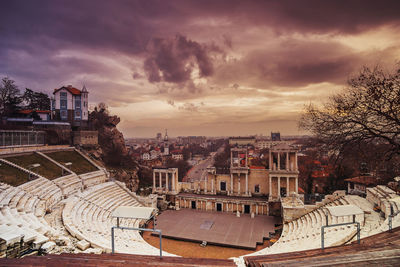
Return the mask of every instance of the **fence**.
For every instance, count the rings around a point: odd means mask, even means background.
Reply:
[[[25,131],[5,130],[1,130],[0,133],[0,148],[16,147],[29,146],[33,146],[44,145],[45,143],[45,132],[41,131]]]

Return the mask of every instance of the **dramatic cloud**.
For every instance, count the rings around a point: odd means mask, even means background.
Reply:
[[[204,0],[200,1],[180,0],[171,1],[79,0],[3,0],[1,4],[0,29],[0,77],[7,76],[15,80],[20,87],[51,93],[54,88],[69,84],[80,88],[84,83],[89,90],[91,105],[105,101],[112,111],[122,117],[121,128],[126,136],[152,136],[161,129],[168,128],[171,135],[230,135],[264,133],[278,129],[284,134],[297,134],[297,119],[304,105],[312,101],[322,102],[331,94],[344,88],[348,77],[364,65],[380,64],[389,67],[400,60],[400,1],[321,0],[290,1],[234,0],[224,1]]]
[[[281,42],[276,46],[271,46],[264,50],[259,49],[251,51],[239,60],[232,61],[220,65],[217,72],[217,78],[221,81],[235,82],[239,80],[243,83],[244,80],[249,86],[264,87],[273,85],[286,86],[300,86],[327,81],[334,83],[343,83],[354,68],[359,68],[362,57],[349,48],[336,42],[322,42],[299,40],[292,39]],[[235,83],[232,87],[237,89],[238,85]]]
[[[148,46],[146,58],[144,62],[144,68],[148,76],[148,79],[151,83],[164,81],[174,83],[180,83],[188,81],[192,79],[192,74],[197,68],[199,78],[207,77],[213,74],[213,65],[210,53],[220,51],[218,47],[214,46],[208,46],[188,39],[184,36],[180,35],[176,35],[176,37],[172,39],[167,39],[155,38],[150,41]]]

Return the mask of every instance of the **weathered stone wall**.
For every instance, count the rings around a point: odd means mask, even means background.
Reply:
[[[244,199],[236,198],[238,199],[228,199],[214,198],[209,196],[205,197],[199,196],[190,196],[186,197],[180,196],[176,198],[175,206],[179,209],[184,208],[192,209],[192,201],[196,201],[196,209],[199,210],[213,211],[217,211],[217,203],[222,205],[222,212],[231,212],[236,213],[238,210],[240,213],[244,213],[244,206],[249,204],[250,210],[249,214],[253,213],[256,215],[269,215],[268,204],[267,202],[258,201],[254,200]]]
[[[97,145],[98,143],[98,131],[77,131],[73,132],[73,143],[74,145],[89,146]]]
[[[249,180],[249,192],[250,192],[255,195],[265,195],[269,194],[269,174],[268,170],[264,169],[250,169]],[[255,186],[259,185],[260,191],[261,192],[257,194],[255,191]],[[243,174],[242,177],[245,181],[245,177]],[[241,187],[242,189],[242,184]]]
[[[269,172],[265,169],[259,169],[261,170],[255,169],[257,170],[250,170],[248,177],[248,191],[253,195],[265,195],[269,194],[269,180],[268,176]],[[220,191],[220,183],[224,181],[226,182],[226,187],[227,191],[231,191],[231,178],[230,174],[218,174],[216,175],[208,174],[207,183],[207,191],[210,192],[212,187],[212,180],[215,176],[215,182],[214,186],[218,194]],[[233,189],[235,195],[239,192],[239,177],[237,174],[233,174]],[[245,174],[240,174],[240,193],[243,194],[245,193],[246,185],[246,178]],[[255,186],[259,184],[260,192],[258,193],[255,192]],[[203,181],[201,189],[204,190],[204,183]]]

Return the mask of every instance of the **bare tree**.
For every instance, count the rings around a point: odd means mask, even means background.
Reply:
[[[20,96],[20,92],[18,88],[15,84],[15,82],[7,77],[5,77],[1,80],[0,87],[0,117],[7,116],[13,113],[22,100]]]
[[[300,120],[299,127],[310,131],[318,138],[331,149],[340,154],[351,146],[362,144],[371,144],[384,146],[386,150],[386,155],[390,157],[400,154],[400,69],[398,66],[395,71],[388,72],[379,67],[370,68],[364,67],[359,74],[349,80],[347,88],[341,93],[332,96],[321,108],[311,104],[307,106]]]

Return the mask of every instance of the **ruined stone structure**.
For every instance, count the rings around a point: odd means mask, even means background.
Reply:
[[[268,175],[269,181],[269,201],[275,201],[282,197],[289,195],[291,193],[298,193],[298,178],[299,170],[298,172],[297,153],[297,149],[285,143],[273,146],[269,151],[269,171]]]
[[[281,199],[286,197],[293,196],[297,198],[298,188],[298,179],[297,148],[285,142],[278,142],[270,146],[268,155],[267,166],[254,168],[249,165],[249,160],[247,138],[244,145],[238,145],[231,149],[230,174],[218,174],[215,167],[208,167],[207,170],[201,180],[190,183],[177,183],[172,187],[170,175],[173,171],[165,168],[153,170],[153,192],[171,194],[175,195],[175,206],[177,209],[182,208],[190,208],[195,209],[256,214],[281,214]],[[304,209],[304,204],[298,207]]]
[[[89,146],[97,145],[98,143],[98,131],[77,131],[73,132],[73,143],[74,145]]]
[[[166,194],[176,194],[179,192],[178,177],[178,169],[176,168],[168,168],[156,167],[158,168],[153,168],[153,193]]]

